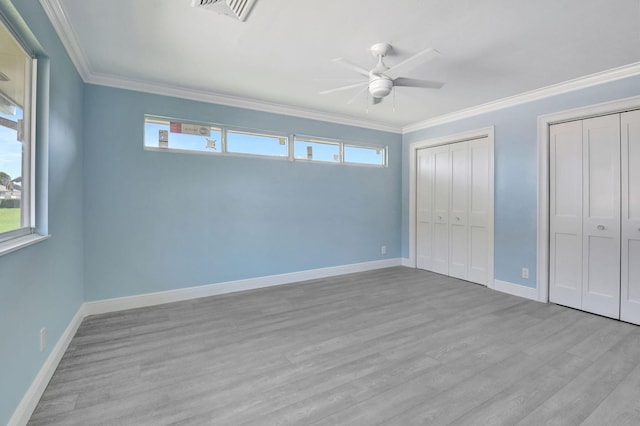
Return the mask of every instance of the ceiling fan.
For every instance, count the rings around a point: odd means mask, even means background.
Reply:
[[[357,72],[363,76],[367,77],[366,81],[335,88],[319,92],[321,95],[363,87],[348,103],[352,103],[355,98],[367,88],[372,98],[372,103],[377,104],[381,102],[383,98],[390,94],[393,88],[397,86],[438,89],[442,87],[445,83],[435,81],[415,79],[400,76],[415,67],[436,57],[440,56],[440,52],[432,48],[428,48],[421,51],[395,65],[390,68],[384,64],[383,58],[391,53],[392,49],[391,45],[387,43],[377,43],[370,47],[371,54],[378,60],[377,64],[372,70],[367,70],[353,63],[342,58],[335,58],[333,62]]]

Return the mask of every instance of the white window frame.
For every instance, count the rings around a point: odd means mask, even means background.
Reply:
[[[325,139],[317,137],[312,137],[300,135],[294,135],[292,139],[293,139],[292,148],[292,159],[295,161],[310,162],[330,164],[341,164],[343,161],[343,145],[340,141]],[[297,141],[304,143],[304,142],[321,144],[337,146],[338,150],[338,155],[339,157],[337,161],[331,161],[314,159],[302,158],[295,158],[295,144]]]
[[[352,142],[346,142],[341,140],[325,138],[321,137],[304,135],[292,135],[293,142],[292,147],[292,160],[313,163],[334,164],[352,166],[382,168],[388,168],[388,146],[364,144],[360,144]],[[311,160],[299,158],[295,158],[293,152],[295,143],[297,140],[311,142],[330,144],[334,144],[339,146],[339,151],[340,161],[335,161]],[[381,150],[383,153],[383,164],[377,164],[353,162],[345,161],[344,151],[345,147],[351,147],[365,149]]]
[[[228,155],[275,159],[283,159],[288,160],[290,156],[291,144],[290,137],[281,133],[258,130],[238,128],[237,127],[221,126],[222,128],[223,149],[222,153]],[[237,152],[228,150],[228,132],[253,136],[282,139],[285,140],[286,148],[286,152],[282,155],[264,154]]]
[[[144,115],[144,121],[145,127],[144,132],[145,136],[143,143],[144,150],[155,151],[168,151],[178,153],[196,154],[205,155],[221,155],[224,151],[224,129],[220,125],[208,123],[200,123],[187,120],[168,118],[156,116]],[[148,122],[158,124],[167,124],[170,126],[170,122],[177,122],[183,124],[198,125],[196,126],[208,127],[213,131],[219,131],[221,135],[220,147],[220,151],[210,151],[179,148],[172,147],[148,146],[145,144],[146,136],[146,125]]]
[[[191,120],[172,118],[149,114],[144,114],[144,124],[146,128],[147,122],[164,123],[176,122],[208,127],[221,131],[221,147],[220,151],[208,151],[173,148],[169,145],[167,148],[145,145],[146,133],[143,139],[143,149],[149,151],[181,153],[201,155],[226,156],[234,156],[260,158],[282,160],[289,160],[291,147],[291,138],[287,135],[281,133],[223,125],[218,123],[200,122]],[[247,153],[228,151],[227,136],[227,132],[240,133],[250,135],[284,139],[287,147],[286,154],[282,155],[262,154]]]
[[[151,114],[144,114],[145,135],[143,139],[143,149],[149,151],[181,153],[204,155],[225,156],[235,156],[294,161],[313,163],[382,168],[388,168],[388,146],[382,145],[362,144],[315,136],[290,134],[288,135],[280,132],[266,131],[258,129],[252,129],[207,122],[200,122],[191,120],[167,117]],[[221,134],[221,151],[208,151],[174,148],[169,145],[166,149],[151,145],[146,145],[146,126],[147,122],[160,124],[176,122],[208,127],[219,130]],[[288,154],[283,155],[248,153],[229,151],[227,136],[229,132],[273,138],[285,139]],[[296,141],[335,145],[339,147],[339,161],[331,161],[300,158],[295,158],[295,145]],[[344,147],[351,147],[363,149],[381,150],[383,154],[383,164],[362,163],[345,161],[344,152]]]
[[[363,166],[368,167],[374,167],[383,168],[388,167],[388,151],[387,147],[368,145],[358,145],[351,143],[346,143],[342,145],[341,156],[342,162],[347,165]],[[344,153],[344,149],[347,147],[350,147],[362,149],[382,150],[382,164],[360,163],[358,162],[346,161]]]
[[[21,228],[0,233],[0,255],[4,255],[47,238],[48,236],[36,234],[36,193],[35,189],[36,175],[36,101],[38,77],[37,71],[38,63],[34,53],[26,44],[15,30],[13,26],[4,15],[0,14],[0,22],[23,52],[28,60],[27,78],[25,78],[25,90],[22,125],[22,140],[23,147],[22,160],[22,189],[20,210],[21,218]]]

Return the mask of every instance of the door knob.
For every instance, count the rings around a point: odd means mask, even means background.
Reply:
[[[605,226],[603,225],[599,225],[598,224],[597,229],[601,231],[605,229]]]
[[[441,220],[442,218],[442,216],[438,215],[438,220]]]
[[[458,216],[455,217],[456,221],[460,221],[460,217]]]

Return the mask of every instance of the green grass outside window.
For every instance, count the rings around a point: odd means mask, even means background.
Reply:
[[[20,208],[0,208],[0,233],[20,228]]]

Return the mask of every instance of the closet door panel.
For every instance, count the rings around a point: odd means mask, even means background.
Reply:
[[[488,285],[490,255],[492,251],[490,238],[491,232],[491,216],[492,206],[490,198],[490,171],[491,165],[488,138],[479,139],[468,142],[469,146],[469,195],[467,224],[469,231],[469,242],[468,279],[479,284]]]
[[[621,267],[621,296],[620,319],[640,325],[640,110],[621,114],[621,141],[622,211],[621,218],[622,222]]]
[[[461,142],[450,145],[450,198],[449,221],[449,275],[461,279],[467,279],[468,259],[468,235],[467,220],[469,185],[468,179],[469,173],[469,165],[468,142]]]
[[[433,225],[432,221],[433,211],[434,164],[434,154],[433,150],[427,149],[418,150],[416,170],[417,174],[417,237],[416,241],[417,261],[417,267],[421,269],[431,270],[433,266],[432,263],[432,255]]]
[[[449,228],[448,224],[449,212],[449,203],[450,181],[449,146],[441,146],[433,149],[434,157],[434,186],[433,209],[432,222],[433,220],[432,271],[443,274],[449,274]]]
[[[550,275],[550,301],[578,309],[582,309],[582,195],[583,189],[582,162],[582,121],[554,125],[550,127]]]
[[[620,116],[616,114],[583,121],[583,264],[582,309],[609,317],[619,318],[620,310]]]
[[[416,152],[416,267],[486,285],[493,273],[493,151],[488,136],[480,139],[421,149]]]

